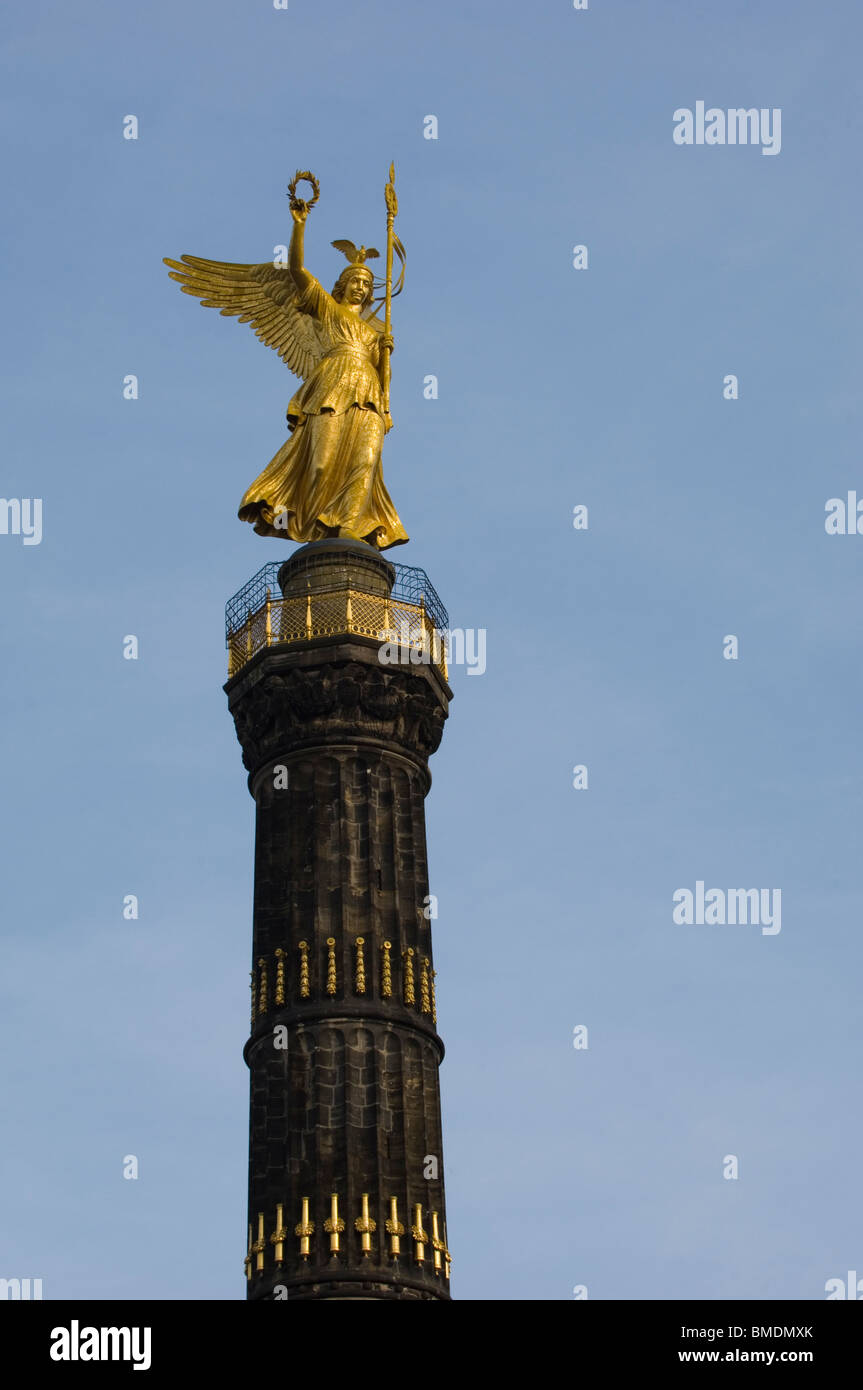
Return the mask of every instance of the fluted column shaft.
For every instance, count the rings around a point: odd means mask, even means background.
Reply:
[[[444,1051],[437,1029],[424,804],[430,781],[426,760],[439,744],[451,692],[433,665],[382,666],[377,641],[351,636],[263,650],[226,686],[257,810],[252,978],[252,1027],[245,1051],[251,1079],[248,1289],[249,1298],[449,1298],[438,1068]]]

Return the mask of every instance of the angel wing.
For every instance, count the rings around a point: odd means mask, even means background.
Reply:
[[[205,307],[217,307],[223,316],[238,316],[240,323],[249,323],[258,338],[276,351],[292,372],[303,380],[307,379],[323,355],[324,350],[318,336],[314,319],[296,308],[298,290],[289,269],[266,262],[259,264],[224,263],[183,254],[180,262],[164,258],[171,278],[179,282],[184,293],[197,297]]]

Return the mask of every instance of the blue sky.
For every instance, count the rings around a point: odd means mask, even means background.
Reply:
[[[452,672],[454,699],[427,806],[436,945],[452,1291],[459,1300],[590,1299],[823,1298],[825,1281],[863,1266],[859,1180],[860,974],[859,578],[863,537],[825,534],[825,502],[863,488],[860,460],[860,115],[855,88],[863,21],[856,3],[645,3],[408,5],[206,0],[68,4],[19,2],[6,9],[0,110],[4,140],[3,496],[44,499],[42,544],[0,534],[2,985],[1,1277],[42,1277],[46,1298],[242,1298],[247,1154],[247,1029],[254,815],[224,694],[223,604],[264,563],[291,551],[235,519],[240,495],[281,444],[294,377],[249,331],[182,297],[160,261],[167,254],[260,262],[290,235],[285,185],[296,168],[312,168],[323,188],[306,230],[307,265],[328,285],[340,269],[334,237],[383,246],[385,171],[395,159],[408,282],[394,314],[393,418],[383,460],[388,487],[412,540],[392,558],[426,568],[457,626],[487,629],[487,673]],[[696,883],[782,889],[782,930],[673,924],[672,894]],[[782,109],[782,150],[674,144],[673,111],[706,105]],[[140,896],[140,920],[122,920],[126,893]],[[140,660],[122,660],[125,634],[140,637]],[[572,789],[573,764],[589,766],[589,790]],[[589,506],[589,530],[573,531],[572,508]],[[139,400],[122,399],[125,374],[139,376]],[[573,245],[588,246],[589,269],[572,269]],[[725,634],[739,636],[739,660],[722,658]],[[722,399],[726,374],[739,377],[739,400]],[[439,399],[423,399],[425,375],[439,376]],[[128,113],[139,117],[138,141],[121,137]],[[121,1177],[128,1153],[139,1157],[138,1181]],[[589,1049],[572,1049],[577,1024],[589,1027]],[[721,1175],[727,1154],[739,1157],[738,1180]],[[426,115],[438,116],[438,140],[422,138]]]

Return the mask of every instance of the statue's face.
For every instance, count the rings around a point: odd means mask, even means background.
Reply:
[[[343,299],[346,304],[361,305],[365,300],[372,283],[371,276],[366,272],[358,270],[349,274],[344,284]]]

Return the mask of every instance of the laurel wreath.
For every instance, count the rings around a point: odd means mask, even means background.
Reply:
[[[287,187],[291,210],[308,213],[317,202],[320,194],[320,184],[316,177],[309,171],[297,171]],[[301,181],[309,182],[313,190],[313,195],[309,201],[296,197],[297,184]]]

